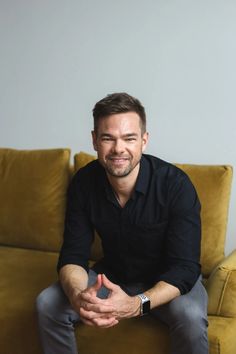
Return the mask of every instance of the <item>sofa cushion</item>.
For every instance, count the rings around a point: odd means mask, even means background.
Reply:
[[[236,251],[234,251],[220,264],[214,270],[207,281],[206,286],[207,291],[209,299],[208,304],[208,313],[211,315],[216,315],[226,317],[236,317]]]
[[[0,352],[3,354],[42,354],[42,350],[39,339],[38,332],[35,302],[37,295],[45,288],[57,280],[56,264],[58,257],[58,253],[0,246],[0,304],[1,308],[0,313],[0,321],[2,325],[0,333]]]
[[[56,265],[58,255],[57,253],[23,249],[1,246],[0,251],[0,301],[1,307],[0,316],[0,320],[2,324],[0,335],[1,353],[12,353],[23,354],[30,353],[39,354],[42,352],[39,340],[35,304],[36,296],[45,288],[57,280]],[[110,347],[117,348],[116,352],[126,352],[129,347],[129,353],[133,354],[137,353],[137,347],[142,352],[146,354],[153,354],[153,348],[155,348],[157,354],[161,354],[168,353],[169,343],[168,331],[166,326],[149,316],[142,316],[144,317],[122,321],[119,325],[112,328],[99,330],[98,329],[80,324],[76,329],[76,337],[78,344],[79,352],[88,354],[97,353],[110,354]],[[209,316],[209,332],[210,354],[231,354],[236,353],[236,318],[228,318],[217,316]]]
[[[74,168],[75,172],[86,165],[90,162],[96,159],[97,158],[93,155],[84,152],[80,152],[74,155]]]
[[[236,329],[236,318],[229,318],[217,316],[208,316],[209,326],[208,331],[209,345],[210,349],[209,354],[232,354],[236,353],[236,335],[235,337]]]
[[[139,353],[152,354],[160,354],[169,353],[170,349],[170,340],[167,326],[153,317],[149,315],[144,317],[126,319],[122,321],[116,326],[106,329],[98,329],[94,327],[88,327],[81,323],[80,322],[76,328],[76,336],[79,354],[94,354],[96,353],[111,354],[111,352],[118,353],[124,353],[135,354]],[[114,348],[112,352],[110,348]]]
[[[149,315],[138,318],[133,318],[122,321],[116,326],[111,328],[100,330],[96,328],[86,326],[80,323],[76,329],[76,336],[79,352],[81,354],[92,354],[96,353],[111,354],[111,347],[114,348],[113,353],[126,353],[129,347],[128,353],[131,354],[141,353],[150,354],[160,354],[169,353],[170,340],[167,327]],[[236,318],[227,318],[216,316],[209,316],[209,328],[208,333],[210,350],[209,348],[209,354],[232,354],[236,353],[236,338],[235,334],[236,328]]]
[[[27,150],[0,149],[0,244],[20,247],[53,251],[58,250],[60,246],[63,232],[66,194],[69,180],[69,165],[70,149]]]

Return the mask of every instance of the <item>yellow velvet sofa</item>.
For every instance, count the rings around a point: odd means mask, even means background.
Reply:
[[[35,306],[35,298],[39,292],[57,279],[56,266],[59,251],[62,240],[67,187],[73,172],[95,157],[83,153],[75,154],[74,159],[74,167],[71,166],[69,149],[56,149],[23,151],[3,148],[0,151],[0,321],[1,325],[0,338],[0,354],[38,354],[42,353],[38,336]],[[209,330],[210,354],[236,354],[236,250],[225,258],[224,249],[232,175],[232,166],[202,166],[201,165],[177,165],[188,174],[197,189],[202,206],[202,254],[201,258],[204,281],[209,297],[208,313],[209,317]],[[120,353],[139,354],[167,354],[169,345],[168,330],[163,324],[159,323],[150,316],[122,321],[118,326],[106,330],[93,328],[80,324],[76,329],[80,354],[116,354]],[[96,236],[91,257],[91,263],[102,256],[102,252],[98,237]]]

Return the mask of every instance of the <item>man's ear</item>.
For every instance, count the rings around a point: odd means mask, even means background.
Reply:
[[[145,132],[142,137],[142,152],[144,152],[147,146],[148,141],[149,137],[149,133],[147,132]]]
[[[97,151],[97,137],[95,131],[93,131],[91,132],[92,136],[92,139],[94,150]]]

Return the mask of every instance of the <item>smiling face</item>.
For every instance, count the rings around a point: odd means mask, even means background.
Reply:
[[[131,173],[137,171],[139,168],[139,164],[142,154],[145,149],[148,139],[148,135],[145,131],[142,135],[139,115],[134,112],[128,112],[124,113],[114,114],[100,119],[96,133],[92,131],[94,149],[97,151],[99,161],[105,169],[108,174],[113,177],[119,178],[127,176]]]

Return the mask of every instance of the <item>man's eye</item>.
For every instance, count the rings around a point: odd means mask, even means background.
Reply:
[[[104,137],[103,136],[102,141],[111,141],[113,139],[109,137]]]
[[[126,138],[126,141],[135,141],[136,139],[131,137],[130,138]]]

